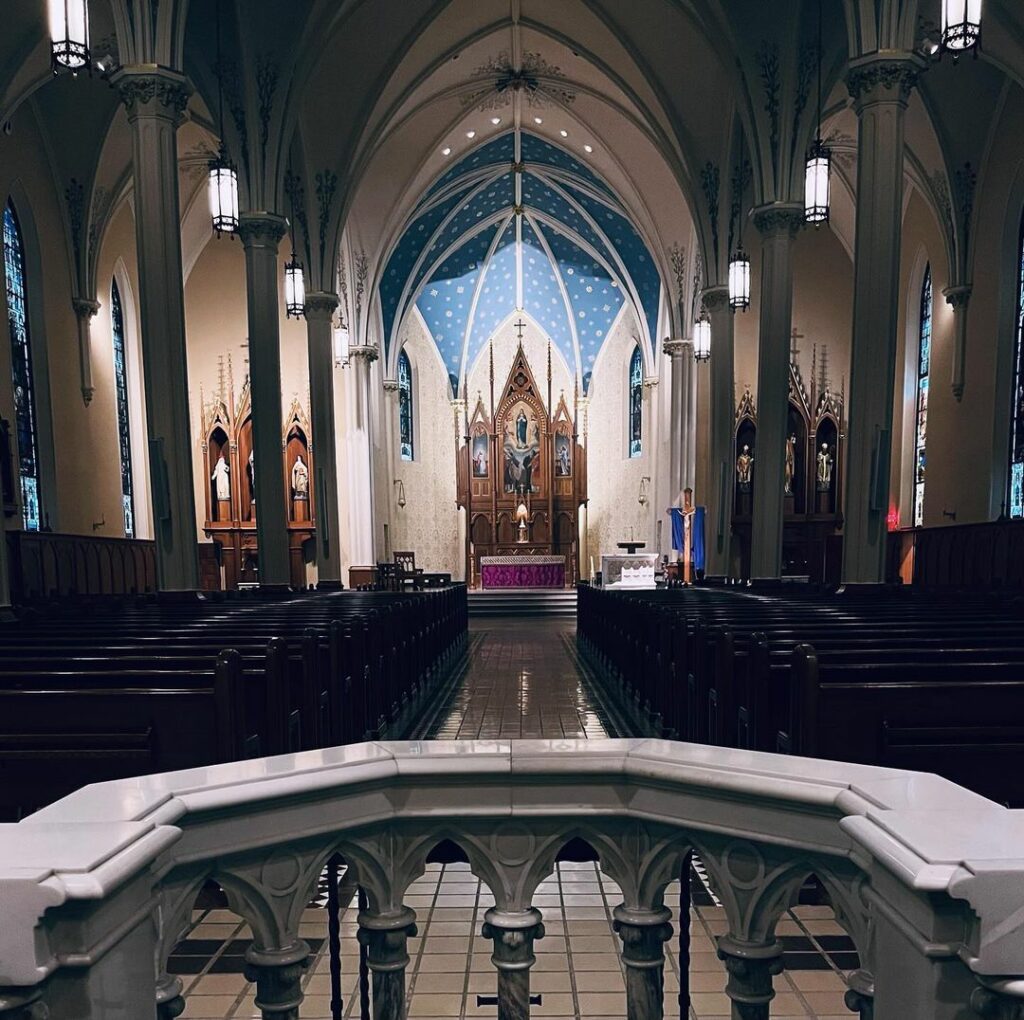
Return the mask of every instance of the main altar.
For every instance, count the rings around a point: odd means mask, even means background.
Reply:
[[[489,405],[479,393],[472,412],[467,401],[461,442],[457,442],[458,504],[466,509],[466,575],[473,587],[562,587],[577,581],[579,508],[587,502],[585,445],[579,442],[577,399],[573,398],[571,410],[563,392],[557,402],[552,401],[550,349],[548,354],[546,403],[520,342],[503,388],[495,393],[492,348],[490,372],[491,388]]]

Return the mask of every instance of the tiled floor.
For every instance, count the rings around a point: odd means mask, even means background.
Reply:
[[[473,627],[472,655],[466,679],[434,727],[438,738],[602,737],[610,734],[610,724],[576,659],[571,623],[528,619],[482,621]],[[542,997],[531,1016],[600,1020],[625,1016],[624,980],[610,914],[620,898],[618,888],[594,863],[561,862],[533,899],[543,914],[547,936],[537,943],[530,989]],[[494,901],[465,864],[433,864],[409,890],[405,903],[416,911],[419,936],[411,941],[407,977],[409,1016],[418,1020],[496,1016],[494,1005],[478,1005],[477,995],[494,993],[496,981],[488,942],[479,935],[485,909]],[[843,1004],[844,973],[857,965],[852,946],[826,906],[795,906],[780,923],[777,932],[786,947],[784,972],[776,979],[772,1017],[829,1020],[851,1020]],[[229,911],[215,908],[196,912],[194,929],[172,958],[172,968],[183,976],[187,1001],[185,1018],[212,1020],[259,1017],[253,1005],[254,988],[241,974],[249,930]],[[724,912],[700,878],[692,877],[690,988],[690,1020],[729,1017],[731,1008],[724,993],[725,973],[714,952],[715,937],[725,931]],[[313,907],[305,912],[300,933],[314,948],[314,959],[305,980],[304,1020],[331,1018],[325,910]],[[344,1017],[359,1017],[355,905],[345,910],[342,923]],[[666,1015],[678,1017],[679,962],[674,939],[666,948]],[[670,885],[665,902],[678,904],[679,882]]]

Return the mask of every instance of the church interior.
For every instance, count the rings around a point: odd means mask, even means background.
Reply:
[[[1024,130],[1024,5],[1018,0],[202,0],[13,0],[0,27],[0,199],[3,219],[0,378],[0,1020],[438,1020],[442,1018],[1018,1020],[1024,1016]]]

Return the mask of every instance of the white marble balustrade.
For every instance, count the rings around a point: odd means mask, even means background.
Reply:
[[[493,942],[500,1018],[527,1016],[533,941],[543,935],[543,915],[530,901],[569,838],[586,839],[624,895],[615,915],[626,967],[629,1017],[660,1017],[664,941],[671,936],[663,895],[690,849],[699,854],[725,907],[729,931],[719,942],[735,1018],[767,1018],[773,978],[782,964],[774,925],[811,872],[822,882],[861,959],[846,1000],[851,1010],[876,1020],[963,1020],[967,1017],[1019,1018],[1024,1000],[1024,812],[1010,811],[931,775],[646,739],[632,740],[368,743],[90,786],[15,825],[0,826],[0,1016],[119,1020],[178,1016],[181,982],[165,973],[167,958],[186,926],[197,891],[206,879],[216,880],[254,933],[246,968],[265,1019],[301,1016],[301,977],[308,949],[298,934],[303,909],[327,858],[341,853],[367,894],[359,932],[372,972],[375,1019],[403,1016],[405,941],[415,930],[415,912],[403,904],[405,891],[441,839],[456,843],[496,898],[482,931]]]

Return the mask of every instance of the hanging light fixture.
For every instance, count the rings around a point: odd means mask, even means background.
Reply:
[[[291,253],[289,261],[285,264],[285,300],[286,316],[300,318],[304,315],[305,297],[303,266],[297,257],[295,247],[295,190],[290,192],[291,204],[290,230],[291,246]]]
[[[701,363],[708,361],[711,355],[711,325],[705,309],[701,314],[694,326],[693,355],[696,362]]]
[[[982,0],[942,0],[942,46],[955,53],[970,49],[977,44],[980,36]]]
[[[334,329],[333,333],[334,345],[334,358],[336,367],[343,367],[348,365],[349,361],[349,356],[350,336],[348,328],[343,319],[339,318],[339,323]]]
[[[747,311],[750,303],[750,288],[751,266],[749,257],[743,247],[742,239],[743,227],[743,200],[745,188],[744,167],[743,136],[741,131],[740,138],[740,153],[737,179],[740,183],[741,191],[737,205],[738,211],[738,244],[730,258],[728,278],[730,307],[734,311],[738,310]]]
[[[88,12],[88,0],[49,0],[49,23],[51,38],[51,58],[54,74],[62,67],[74,73],[88,67],[90,58]]]
[[[818,46],[817,93],[817,126],[815,140],[807,155],[805,171],[805,222],[817,225],[829,221],[830,190],[830,168],[831,156],[829,148],[823,143],[821,136],[822,112],[822,0],[818,0]]]
[[[220,0],[216,0],[216,33],[218,100],[218,129],[221,140],[217,156],[208,163],[208,199],[213,228],[219,237],[223,233],[233,233],[237,231],[239,223],[238,183],[236,169],[228,157],[224,141],[223,93],[222,73]]]

